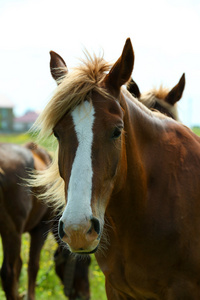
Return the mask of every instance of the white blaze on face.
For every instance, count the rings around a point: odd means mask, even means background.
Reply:
[[[94,107],[88,101],[84,101],[84,102],[74,109],[75,110],[71,113],[74,125],[75,131],[77,135],[78,145],[74,161],[72,165],[71,174],[68,187],[67,204],[65,209],[63,213],[62,220],[65,225],[74,225],[79,224],[90,218],[92,215],[91,205],[92,185],[93,170],[92,169],[92,151],[93,135],[94,111]]]

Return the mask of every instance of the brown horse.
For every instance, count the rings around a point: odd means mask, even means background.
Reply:
[[[185,86],[185,76],[184,72],[178,83],[170,90],[166,89],[161,86],[158,90],[154,89],[148,92],[141,94],[139,87],[133,79],[127,84],[127,90],[136,98],[146,106],[150,109],[155,110],[157,110],[166,115],[178,121],[179,121],[177,106],[177,102],[181,99]]]
[[[31,192],[30,188],[24,186],[24,179],[28,178],[28,174],[32,169],[43,170],[49,165],[51,158],[45,150],[32,143],[28,143],[25,147],[13,144],[0,144],[0,207],[0,232],[2,239],[4,257],[1,272],[2,285],[8,300],[15,300],[19,298],[18,293],[18,284],[22,263],[20,256],[21,242],[21,237],[24,232],[29,232],[31,237],[31,241],[29,257],[28,276],[28,292],[27,299],[32,300],[35,298],[35,288],[36,278],[39,267],[39,263],[40,253],[47,236],[48,231],[54,226],[58,227],[58,218],[53,219],[52,209],[45,204],[41,203]],[[59,273],[62,282],[67,273],[69,280],[64,282],[65,288],[65,293],[70,300],[81,299],[89,299],[89,291],[88,274],[80,281],[79,277],[80,269],[78,264],[71,256],[69,260],[63,259],[59,267],[65,268],[65,273]],[[59,246],[57,250],[62,255],[69,255],[69,250],[63,248],[60,241],[57,239]],[[84,268],[81,263],[81,267],[87,274],[89,261],[86,260]],[[74,266],[73,272],[69,273],[69,263]],[[81,284],[85,281],[85,286],[78,286],[77,282]],[[57,259],[55,262],[57,268]],[[57,237],[57,234],[53,234]]]
[[[49,135],[53,131],[58,140],[58,154],[50,168],[34,180],[35,185],[47,183],[52,185],[43,196],[58,205],[66,200],[66,205],[58,227],[60,236],[72,252],[84,254],[94,253],[106,279],[106,290],[108,299],[188,300],[200,300],[200,149],[200,138],[185,126],[159,113],[150,111],[122,87],[129,79],[133,70],[134,54],[130,39],[127,39],[122,54],[111,68],[102,58],[92,57],[88,54],[85,62],[68,73],[62,58],[51,51],[51,71],[55,79],[60,83],[53,97],[37,121],[36,127],[41,126],[40,136]]]

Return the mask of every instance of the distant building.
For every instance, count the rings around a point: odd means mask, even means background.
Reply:
[[[10,99],[3,95],[0,95],[0,132],[9,132],[13,131],[13,113],[14,105],[10,100]]]
[[[38,113],[34,111],[27,111],[23,116],[19,117],[15,117],[14,120],[14,130],[19,132],[24,132],[29,130],[37,118],[39,114],[40,113]]]

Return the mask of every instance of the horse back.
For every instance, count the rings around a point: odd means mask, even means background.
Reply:
[[[14,224],[19,232],[29,231],[33,228],[45,217],[48,210],[47,206],[41,203],[35,196],[31,188],[25,184],[25,180],[29,178],[29,174],[35,169],[43,169],[47,167],[47,163],[43,157],[36,154],[27,146],[21,146],[16,144],[2,143],[0,145],[0,203],[1,205],[0,218],[4,223],[7,219],[7,224]],[[3,227],[0,223],[0,228],[4,228]]]
[[[0,145],[0,191],[0,202],[1,206],[0,215],[0,219],[4,222],[4,226],[0,224],[0,229],[2,233],[6,221],[7,226],[14,226],[10,224],[15,224],[16,229],[21,232],[24,223],[32,207],[32,203],[30,191],[30,188],[24,186],[24,179],[28,178],[28,171],[32,170],[34,163],[32,155],[30,151],[22,146],[14,144],[2,143]]]
[[[8,185],[9,183],[13,183],[17,180],[16,179],[17,176],[20,181],[20,177],[27,178],[27,172],[28,168],[29,170],[33,169],[34,163],[32,155],[30,151],[22,146],[14,144],[4,143],[0,143],[0,166],[1,170],[0,174],[1,176],[1,186],[4,182],[4,185]],[[6,183],[5,180],[5,175],[7,174],[6,179]]]

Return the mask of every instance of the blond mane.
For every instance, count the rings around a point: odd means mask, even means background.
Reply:
[[[4,175],[5,174],[4,170],[0,167],[0,174]]]
[[[111,65],[104,60],[103,57],[98,58],[94,55],[92,58],[87,51],[86,54],[86,60],[82,60],[82,64],[75,68],[65,76],[57,88],[54,95],[36,121],[32,129],[35,131],[39,131],[39,137],[48,136],[52,133],[53,128],[59,120],[63,117],[66,112],[70,112],[78,105],[87,98],[89,101],[91,91],[96,91],[104,95],[108,96],[105,90],[100,87],[101,83],[105,77],[106,73],[110,70]]]

